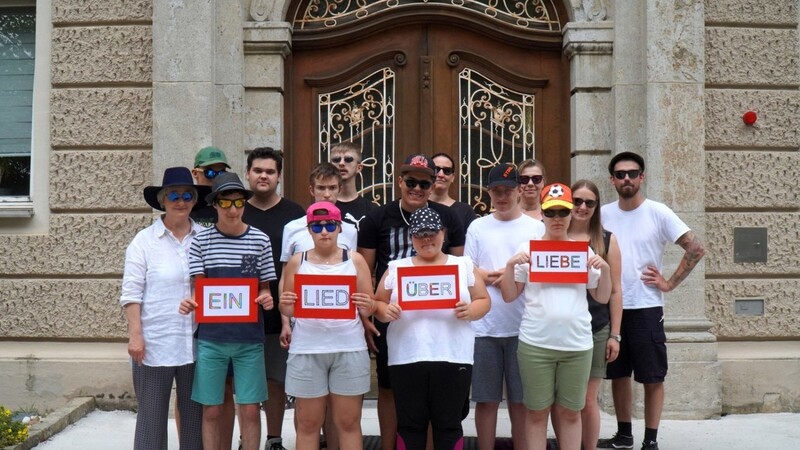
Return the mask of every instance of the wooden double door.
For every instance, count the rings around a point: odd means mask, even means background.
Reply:
[[[406,156],[415,153],[431,154],[442,152],[451,154],[459,169],[452,195],[474,205],[479,212],[485,212],[486,204],[484,193],[488,170],[499,162],[518,162],[526,158],[535,158],[545,163],[550,180],[569,180],[569,64],[561,51],[560,39],[541,42],[497,38],[484,30],[440,20],[430,21],[417,18],[371,31],[358,38],[311,39],[296,43],[287,62],[286,152],[287,158],[286,180],[289,195],[300,199],[307,190],[307,175],[314,164],[327,158],[331,146],[342,141],[352,141],[361,146],[366,167],[358,183],[362,194],[379,203],[395,199],[396,169]]]

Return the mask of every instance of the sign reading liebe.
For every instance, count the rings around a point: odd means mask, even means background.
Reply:
[[[588,283],[587,263],[588,255],[588,242],[582,241],[552,241],[532,240],[530,244],[531,259],[529,281],[534,282],[557,283]]]
[[[398,283],[398,304],[404,310],[445,309],[454,308],[460,297],[459,287],[458,266],[454,265],[444,265],[442,266],[422,266],[398,267],[397,271]]]
[[[294,316],[298,318],[319,319],[352,319],[356,318],[355,304],[350,301],[351,294],[356,292],[356,275],[324,275],[296,274],[294,278],[297,299],[294,310]]]
[[[195,279],[195,299],[197,306],[195,313],[195,319],[197,323],[224,323],[257,322],[259,306],[254,302],[258,292],[258,278],[209,278],[203,277]]]

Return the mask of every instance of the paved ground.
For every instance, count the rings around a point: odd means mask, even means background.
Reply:
[[[693,421],[664,421],[659,432],[659,442],[661,450],[727,450],[750,449],[800,449],[800,414],[775,414],[731,415],[715,420]],[[134,413],[123,411],[106,412],[95,411],[35,448],[39,450],[82,450],[89,449],[126,450],[131,448],[136,417]],[[378,434],[377,414],[373,402],[366,402],[362,420],[364,434],[371,435]],[[284,444],[289,450],[294,449],[293,410],[288,410],[284,425]],[[615,429],[614,417],[603,414],[601,436],[606,437],[611,435]],[[498,425],[498,436],[509,436],[510,428],[505,411],[501,411],[501,419]],[[178,449],[174,420],[172,419],[169,427],[170,437],[169,450]],[[465,434],[475,436],[474,419],[472,413],[464,422]],[[640,419],[634,423],[635,440],[641,442],[644,425]],[[262,414],[262,434],[265,427]]]

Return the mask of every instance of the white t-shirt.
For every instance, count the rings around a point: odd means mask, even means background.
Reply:
[[[597,287],[601,272],[597,269],[589,268],[588,283],[549,283],[529,282],[530,264],[516,265],[514,275],[515,281],[525,283],[522,295],[525,307],[519,334],[520,341],[539,347],[561,351],[584,351],[593,348],[593,340],[591,326],[591,316],[586,298],[586,290]],[[530,245],[526,243],[519,246],[518,251],[529,251]],[[588,257],[595,255],[590,247]]]
[[[390,322],[387,333],[388,357],[388,365],[398,365],[426,361],[441,361],[453,363],[473,364],[474,336],[472,329],[467,321],[457,319],[454,309],[442,309],[440,310],[403,310],[399,320]],[[469,287],[473,286],[475,281],[472,262],[468,258],[449,255],[446,265],[459,265],[459,289],[461,301],[471,302]],[[413,266],[411,257],[389,262],[384,288],[391,290],[390,303],[397,303],[397,268]]]
[[[280,260],[282,262],[288,262],[292,255],[299,252],[310,251],[314,246],[313,239],[307,227],[307,218],[304,216],[287,223],[284,227],[283,238]],[[357,244],[357,231],[353,224],[346,222],[341,222],[342,229],[338,238],[338,246],[343,249],[355,251]]]
[[[645,285],[640,276],[648,265],[654,265],[662,272],[662,258],[666,244],[675,242],[690,229],[675,213],[664,204],[646,199],[639,207],[631,211],[622,211],[616,202],[604,205],[601,210],[602,226],[616,235],[620,249],[622,261],[622,281],[623,309],[638,309],[664,306],[663,293],[657,288]]]
[[[294,354],[323,354],[341,352],[359,351],[367,349],[363,325],[356,310],[352,319],[309,319],[297,318],[294,325],[289,353]],[[337,264],[329,265],[312,263],[304,259],[298,269],[297,274],[336,275],[356,275],[356,267],[349,257],[347,260]]]
[[[469,257],[477,267],[489,271],[504,269],[508,259],[516,253],[520,244],[539,238],[545,233],[544,223],[524,214],[517,219],[506,221],[497,220],[493,214],[475,219],[467,231],[464,255]],[[486,285],[492,303],[490,311],[481,319],[470,323],[477,337],[510,337],[518,335],[524,307],[523,301],[519,298],[509,303],[504,302],[499,287]]]

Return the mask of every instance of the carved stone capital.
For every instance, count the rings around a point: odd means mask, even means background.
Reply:
[[[266,55],[279,54],[285,57],[289,55],[291,51],[291,38],[292,34],[291,25],[286,22],[248,22],[244,24],[243,33],[244,39],[243,46],[245,54],[264,54]]]
[[[613,51],[614,27],[614,23],[610,21],[603,21],[601,22],[570,22],[564,28],[563,34],[564,38],[562,47],[565,54],[570,58],[577,54],[606,55],[611,55]]]

